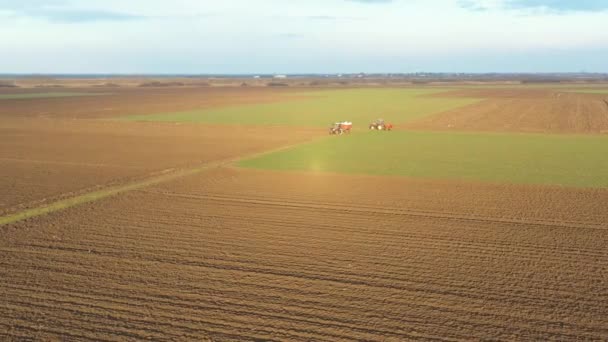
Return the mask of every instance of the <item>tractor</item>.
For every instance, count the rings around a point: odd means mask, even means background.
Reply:
[[[393,127],[394,126],[390,123],[386,123],[383,119],[378,119],[369,124],[369,129],[372,130],[380,130],[391,131]]]
[[[340,135],[346,133],[351,133],[352,126],[352,122],[348,122],[344,121],[346,122],[337,122],[330,126],[329,130],[329,134],[332,135]]]

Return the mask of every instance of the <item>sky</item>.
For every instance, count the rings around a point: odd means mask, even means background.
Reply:
[[[170,0],[0,0],[0,73],[79,73],[232,74],[315,73],[508,72],[608,72],[608,0]]]

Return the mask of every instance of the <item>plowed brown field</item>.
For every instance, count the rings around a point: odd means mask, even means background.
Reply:
[[[293,89],[185,88],[173,89],[105,89],[102,96],[0,101],[0,340],[204,340],[315,341],[356,340],[379,341],[434,340],[608,340],[608,190],[539,186],[524,186],[334,174],[245,170],[227,166],[230,160],[307,141],[326,134],[325,129],[198,125],[108,121],[123,115],[160,113],[238,104],[284,101]],[[407,128],[524,131],[559,133],[599,133],[608,129],[608,106],[600,94],[577,94],[547,89],[517,88],[509,89],[462,89],[446,95],[488,99],[480,103],[412,123]],[[98,194],[89,201],[71,201],[92,193]]]
[[[219,127],[196,125],[184,125],[94,121],[80,120],[58,120],[25,119],[0,121],[0,190],[0,214],[14,211],[85,191],[148,176],[152,173],[245,155],[303,141],[323,133],[308,129],[292,129],[288,131],[269,127]]]
[[[292,128],[289,132],[275,128],[255,127],[215,127],[209,126],[116,122],[86,119],[116,117],[122,115],[145,114],[251,103],[260,103],[286,100],[283,95],[294,93],[291,89],[240,88],[198,88],[133,89],[75,89],[70,92],[102,92],[108,95],[4,100],[0,102],[0,214],[17,211],[57,199],[146,176],[168,169],[239,156],[298,142],[319,134],[316,130]],[[57,89],[4,89],[3,93],[43,93]]]
[[[507,131],[553,133],[566,133],[589,134],[608,133],[608,96],[600,94],[587,94],[545,90],[541,89],[469,89],[444,93],[440,96],[463,96],[485,98],[487,99],[478,103],[438,114],[407,125],[408,128],[439,130],[492,131]]]
[[[288,99],[283,96],[305,91],[307,89],[296,88],[288,89],[232,87],[215,88],[209,87],[200,87],[196,88],[128,89],[118,88],[69,90],[75,92],[103,93],[107,95],[69,97],[41,98],[24,100],[14,99],[0,100],[0,118],[22,118],[26,117],[47,118],[105,118],[125,115],[148,114],[168,112],[174,112],[221,106],[275,102]],[[34,90],[24,90],[10,91],[10,93],[36,92],[34,93],[57,92],[57,89],[38,89]],[[9,89],[2,92],[7,93]]]
[[[608,195],[605,191],[559,189],[417,181],[396,178],[247,171],[219,168],[203,174],[0,228],[0,334],[6,339],[93,339],[116,340],[134,339],[295,340],[540,340],[608,340],[608,260],[606,227]]]

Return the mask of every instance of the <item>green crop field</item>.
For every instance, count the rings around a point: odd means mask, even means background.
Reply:
[[[392,175],[438,179],[455,179],[510,183],[547,184],[581,187],[608,187],[608,138],[599,136],[567,136],[520,134],[448,133],[395,131],[391,132],[368,132],[354,133],[349,136],[329,137],[316,142],[257,158],[241,161],[238,165],[242,167],[284,170],[295,170],[382,175]]]
[[[91,96],[106,95],[106,93],[89,93],[67,92],[46,92],[44,93],[31,93],[9,94],[0,94],[0,100],[17,99],[26,99],[47,98],[73,97],[78,96]]]
[[[285,101],[275,103],[238,106],[213,109],[149,115],[127,116],[124,120],[141,121],[189,122],[217,124],[324,126],[336,121],[351,121],[356,125],[365,126],[374,119],[380,117],[395,123],[402,123],[425,116],[477,102],[479,99],[465,98],[447,98],[427,96],[445,91],[440,89],[352,89],[350,90],[330,90],[300,93],[285,97]]]

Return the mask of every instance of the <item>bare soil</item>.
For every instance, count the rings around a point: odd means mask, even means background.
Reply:
[[[203,174],[0,228],[0,334],[8,339],[173,339],[334,341],[339,340],[608,340],[608,269],[606,222],[608,193],[604,191],[522,187],[422,181],[376,177],[272,172],[219,168]]]
[[[316,130],[293,128],[288,131],[269,127],[224,127],[201,125],[119,122],[105,120],[123,115],[156,113],[224,106],[289,100],[294,90],[280,90],[236,88],[197,88],[138,89],[121,89],[101,90],[89,88],[76,89],[80,92],[109,92],[109,95],[29,99],[25,100],[0,100],[0,190],[0,214],[10,213],[58,199],[147,176],[168,169],[182,167],[249,154],[299,142],[323,133]],[[45,92],[50,89],[5,89],[3,93]]]
[[[245,170],[219,166],[205,172],[0,227],[0,340],[262,340],[266,341],[405,340],[608,340],[608,190],[485,184],[386,177]],[[164,171],[247,155],[309,140],[326,132],[307,128],[237,127],[120,122],[90,119],[278,100],[285,89],[167,89],[121,89],[108,96],[1,101],[0,115],[0,216],[115,183],[125,183]],[[489,100],[466,109],[441,114],[411,127],[446,129],[446,123],[459,123],[448,129],[462,129],[597,133],[606,124],[600,118],[599,95],[568,94],[544,90],[464,90],[451,96],[485,97]]]
[[[554,133],[595,134],[608,133],[608,96],[600,94],[590,94],[574,93],[541,89],[469,89],[450,92],[434,96],[460,96],[486,98],[485,100],[475,104],[447,111],[404,126],[409,129],[448,130],[479,131],[510,131],[521,132]]]
[[[0,119],[32,117],[39,118],[68,118],[72,119],[95,118],[108,118],[120,116],[174,112],[224,106],[274,102],[290,100],[286,95],[304,91],[304,89],[280,89],[233,87],[194,87],[192,88],[163,88],[159,89],[151,88],[134,89],[122,88],[101,89],[89,88],[70,89],[69,92],[98,93],[108,93],[104,95],[27,99],[27,101],[16,99],[6,99],[0,101]],[[48,91],[57,92],[57,89],[45,89],[27,90],[17,89],[15,90],[3,90],[2,93],[43,93]]]
[[[0,121],[0,162],[2,166],[0,172],[0,214],[16,211],[68,196],[113,184],[125,182],[169,169],[192,166],[212,161],[246,155],[300,142],[323,133],[307,129],[292,129],[288,131],[269,127],[216,127],[212,126],[77,120],[55,120],[25,119]]]

